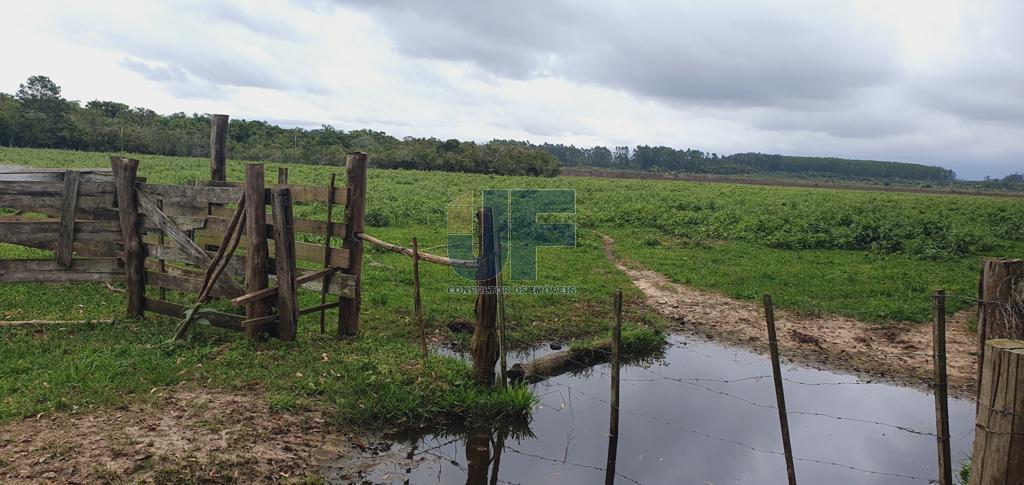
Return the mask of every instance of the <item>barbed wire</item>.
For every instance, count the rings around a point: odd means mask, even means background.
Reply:
[[[777,455],[785,455],[780,451],[760,448],[735,440],[718,436],[674,423],[640,411],[625,409],[620,406],[619,410],[626,413],[641,416],[651,420],[677,428],[690,433],[742,447],[755,452]],[[855,471],[877,475],[931,482],[936,479],[903,474],[878,471],[856,466],[823,460],[793,456],[794,461],[806,462],[839,467]],[[579,394],[607,405],[613,406],[610,402],[564,383],[558,382],[558,384],[573,390]]]

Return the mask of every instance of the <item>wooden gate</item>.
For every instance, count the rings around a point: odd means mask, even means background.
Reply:
[[[338,335],[354,335],[358,330],[361,258],[362,203],[365,197],[365,154],[350,155],[348,187],[325,187],[278,184],[265,189],[262,164],[248,164],[245,183],[216,182],[182,186],[150,184],[136,177],[139,161],[112,157],[111,171],[19,170],[0,171],[0,206],[14,213],[0,216],[0,242],[54,251],[52,259],[0,260],[0,282],[39,281],[125,281],[128,315],[142,316],[145,311],[181,318],[192,302],[187,295],[200,293],[217,250],[232,241],[245,255],[228,255],[224,272],[217,276],[208,294],[246,308],[243,316],[224,303],[217,311],[204,311],[204,318],[215,326],[244,332],[253,339],[265,335],[293,341],[300,315],[319,312],[322,332],[326,309],[338,308]],[[293,204],[327,205],[327,220],[294,217]],[[298,288],[320,292],[319,304],[300,309]],[[335,205],[344,207],[344,221],[336,221]],[[244,218],[245,242],[241,242],[242,227],[230,230]],[[328,294],[339,297],[336,302],[326,302]],[[296,232],[303,239],[323,242],[296,241]],[[299,270],[298,261],[311,270]]]

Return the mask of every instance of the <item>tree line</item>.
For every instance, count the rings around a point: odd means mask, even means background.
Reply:
[[[339,164],[347,151],[367,151],[372,167],[398,168],[532,176],[557,176],[561,167],[587,167],[660,172],[678,172],[729,175],[777,174],[790,176],[948,183],[956,179],[953,170],[913,163],[753,153],[740,153],[722,156],[697,150],[645,145],[588,148],[546,143],[539,145],[517,140],[493,140],[486,143],[448,139],[406,137],[400,139],[383,132],[364,129],[345,131],[326,125],[316,129],[285,128],[262,121],[231,119],[228,132],[228,151],[234,159],[317,164]],[[92,100],[84,104],[62,98],[60,87],[46,76],[31,76],[13,95],[0,92],[0,143],[10,146],[56,148],[89,151],[125,152],[173,156],[204,157],[209,155],[209,119],[206,115],[179,113],[160,115],[152,110],[111,101]],[[1016,179],[1005,181],[1016,186]]]

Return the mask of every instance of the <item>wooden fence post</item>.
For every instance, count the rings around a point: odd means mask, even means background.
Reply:
[[[275,251],[277,287],[277,311],[279,317],[273,335],[281,340],[295,340],[297,329],[298,313],[299,305],[297,300],[295,247],[294,242],[294,224],[290,189],[286,187],[279,187],[272,190],[273,227],[275,243]]]
[[[413,255],[412,260],[413,282],[413,299],[415,316],[420,334],[421,348],[425,367],[428,355],[428,351],[425,326],[422,310],[419,269],[419,260],[418,241],[416,237],[412,237],[412,247]]]
[[[777,404],[787,470],[788,484],[796,485],[795,469],[790,437],[784,392],[777,338],[772,297],[768,294],[764,294],[763,301],[768,332],[769,346]]]
[[[1024,339],[1024,260],[1016,259],[1007,260],[1001,259],[984,260],[979,285],[978,330],[978,382],[981,383],[981,364],[984,360],[985,341],[989,339]]]
[[[363,249],[363,241],[358,237],[364,230],[365,205],[367,178],[367,155],[361,151],[347,154],[346,163],[348,197],[345,209],[346,233],[344,247],[349,249],[350,259],[349,268],[344,272],[355,277],[355,283],[351,299],[343,298],[339,300],[338,330],[337,337],[354,336],[358,333],[360,323],[361,291],[362,285],[361,276]]]
[[[277,185],[288,185],[288,167],[278,167],[278,180]]]
[[[210,139],[211,153],[210,157],[211,161],[211,173],[210,180],[216,182],[226,182],[226,147],[229,116],[221,114],[213,114],[211,121],[211,135]]]
[[[246,164],[245,169],[245,201],[247,242],[245,264],[245,289],[248,294],[268,287],[268,261],[269,255],[266,224],[264,164]],[[254,319],[268,316],[271,312],[266,299],[257,299],[246,304],[246,319]],[[252,340],[259,338],[260,328],[256,325],[247,325],[246,336]]]
[[[62,194],[57,246],[56,251],[56,259],[59,265],[64,268],[70,268],[73,254],[74,232],[79,184],[79,171],[67,170],[64,173],[64,185]]]
[[[615,320],[612,330],[611,375],[610,414],[608,453],[607,457],[605,481],[606,485],[612,485],[616,476],[617,448],[619,431],[620,395],[620,367],[621,333],[623,303],[621,289],[616,289],[614,299],[614,306]]]
[[[478,382],[488,385],[493,384],[495,366],[498,359],[498,347],[495,332],[497,313],[497,303],[496,286],[493,221],[490,208],[484,207],[479,214],[479,242],[480,254],[476,277],[477,294],[476,303],[476,323],[471,345],[475,374]]]
[[[327,198],[326,232],[325,237],[323,259],[323,265],[326,269],[330,264],[331,245],[334,234],[333,210],[335,203],[336,174],[332,173],[330,177],[329,190]],[[326,302],[326,297],[329,290],[332,279],[334,275],[332,273],[325,276],[321,285],[320,304],[322,307]],[[325,322],[326,310],[319,311],[319,318],[320,334],[325,333]]]
[[[945,289],[936,289],[934,293],[933,359],[934,375],[933,379],[936,419],[936,436],[938,452],[939,485],[953,485],[950,444],[948,401],[947,365],[945,339],[946,335],[945,326]]]
[[[993,339],[986,342],[986,350],[982,368],[974,444],[972,458],[970,485],[1008,484],[1018,484],[1024,475],[1024,399],[1024,340]]]
[[[111,164],[112,170],[115,180],[115,187],[118,206],[119,223],[123,241],[126,278],[127,315],[143,317],[144,306],[145,280],[144,250],[139,229],[137,204],[135,186],[139,161],[120,157],[111,157]]]

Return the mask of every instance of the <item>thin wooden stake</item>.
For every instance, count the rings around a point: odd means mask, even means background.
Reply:
[[[412,243],[413,255],[412,260],[413,282],[414,296],[413,294],[415,316],[420,334],[421,348],[424,365],[425,367],[428,355],[427,342],[425,324],[423,317],[422,310],[420,286],[418,241],[416,237],[412,237]]]
[[[605,481],[606,485],[613,485],[616,474],[617,450],[619,430],[620,394],[620,360],[621,332],[623,303],[621,290],[617,289],[614,295],[614,305],[615,321],[612,330],[611,377],[609,440]]]
[[[948,403],[947,362],[945,340],[946,336],[945,307],[945,289],[936,289],[934,293],[933,361],[934,373],[934,389],[936,420],[936,437],[938,453],[939,485],[954,485],[952,474],[951,459]]]
[[[769,294],[764,294],[763,299],[765,310],[765,316],[768,330],[769,346],[777,404],[787,470],[788,481],[789,485],[796,485],[795,469],[790,437],[781,370],[780,360],[772,299]]]
[[[335,201],[335,196],[336,174],[332,173],[330,177],[329,191],[327,198],[327,213],[326,234],[324,246],[323,265],[325,268],[330,264],[331,241],[334,235],[333,208]],[[326,276],[321,287],[320,304],[324,306],[333,274]],[[319,315],[320,334],[325,333],[325,311],[322,310]]]

